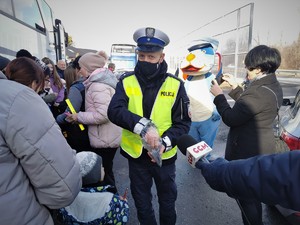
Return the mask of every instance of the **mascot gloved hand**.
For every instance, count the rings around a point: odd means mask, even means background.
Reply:
[[[191,136],[199,142],[204,141],[212,148],[220,124],[221,118],[217,111],[213,101],[214,97],[210,92],[211,80],[218,79],[222,72],[221,59],[220,54],[216,53],[219,43],[216,39],[210,38],[203,38],[198,40],[188,48],[188,52],[185,58],[182,62],[180,68],[182,72],[186,77],[185,86],[187,94],[190,100],[189,114],[192,122],[189,133]],[[217,75],[213,74],[212,70],[215,64],[216,56],[219,58],[218,63]],[[208,159],[211,155],[207,155]]]

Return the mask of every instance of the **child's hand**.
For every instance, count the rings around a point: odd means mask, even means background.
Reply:
[[[78,117],[76,113],[74,114],[69,113],[71,112],[66,112],[65,115],[68,116],[64,119],[68,122],[71,123],[77,123],[78,119]]]
[[[128,188],[126,188],[124,193],[122,197],[121,195],[119,196],[121,200],[127,201],[127,198]]]
[[[127,198],[122,197],[124,196],[119,196],[120,200],[127,201]]]

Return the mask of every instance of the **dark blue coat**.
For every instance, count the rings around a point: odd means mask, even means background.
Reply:
[[[227,161],[221,158],[216,160],[212,163],[197,163],[197,167],[201,169],[203,175],[210,186],[215,190],[225,192],[231,197],[248,200],[255,199],[269,205],[276,205],[278,204],[284,207],[298,211],[300,211],[300,150],[295,150],[293,151],[284,153],[258,156],[242,160]]]

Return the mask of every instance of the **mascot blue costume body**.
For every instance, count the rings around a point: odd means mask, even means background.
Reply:
[[[188,53],[181,65],[181,69],[184,75],[187,75],[185,86],[190,102],[189,114],[192,122],[189,133],[191,136],[199,142],[204,141],[212,148],[221,120],[220,116],[217,111],[213,102],[214,97],[210,92],[211,81],[217,77],[211,71],[215,63],[216,51],[219,43],[217,40],[210,38],[205,38],[200,40],[194,45],[188,48]],[[221,74],[221,62],[218,70],[219,70],[218,74]]]

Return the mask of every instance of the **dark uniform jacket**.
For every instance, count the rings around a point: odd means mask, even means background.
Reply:
[[[252,82],[244,92],[240,86],[230,92],[229,95],[236,101],[233,107],[231,108],[223,94],[215,97],[214,102],[225,124],[230,127],[225,153],[225,158],[229,160],[248,158],[260,154],[273,153],[275,148],[275,142],[273,128],[273,122],[277,115],[277,105],[281,106],[283,98],[282,89],[274,73],[268,75]]]
[[[111,121],[117,125],[123,128],[133,132],[135,126],[139,121],[142,117],[129,111],[128,108],[128,102],[129,100],[125,92],[123,85],[123,79],[127,76],[133,76],[133,72],[122,75],[117,85],[115,94],[112,99],[109,106],[108,111],[108,116]],[[172,121],[173,125],[162,134],[162,137],[167,136],[170,138],[172,146],[173,148],[176,144],[177,138],[184,134],[188,132],[190,125],[190,119],[188,115],[188,109],[189,101],[182,80],[181,82],[179,91],[175,102],[172,109]],[[166,63],[164,62],[161,69],[159,76],[158,76],[150,81],[146,79],[136,70],[135,74],[141,87],[143,95],[143,109],[144,117],[149,119],[150,117],[151,111],[158,92],[162,84],[167,76],[172,76],[176,79],[180,79],[170,74],[166,73],[167,69]],[[147,153],[147,150],[144,149],[142,155],[137,160],[143,163],[147,162],[151,163],[150,159]],[[163,160],[163,164],[176,161],[177,155],[172,158],[167,160]],[[127,158],[132,159],[130,156],[121,149],[121,154]]]

